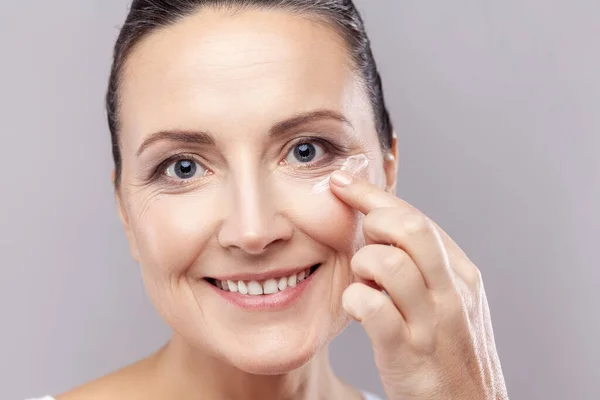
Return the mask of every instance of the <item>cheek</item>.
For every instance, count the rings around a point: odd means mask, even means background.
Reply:
[[[215,205],[210,195],[191,194],[187,195],[161,195],[144,201],[145,205],[135,209],[144,210],[140,213],[132,212],[136,217],[132,222],[140,257],[140,263],[145,274],[168,276],[179,276],[185,273],[198,257],[212,236],[217,222],[208,211]]]
[[[362,240],[362,232],[360,228],[360,217],[358,213],[340,200],[328,190],[318,194],[311,193],[310,186],[296,185],[288,185],[278,194],[281,204],[285,205],[284,212],[298,230],[320,245],[326,246],[343,256],[351,256],[356,250]]]

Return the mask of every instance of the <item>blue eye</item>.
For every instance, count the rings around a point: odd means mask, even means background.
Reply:
[[[296,145],[291,149],[286,158],[286,162],[289,164],[302,163],[309,163],[317,160],[325,155],[326,152],[322,146],[313,142],[307,143],[301,143]]]
[[[193,179],[199,171],[201,176],[206,174],[205,168],[200,165],[196,162],[192,160],[188,159],[181,159],[177,161],[170,164],[165,171],[165,175],[175,178],[179,178],[183,180]]]

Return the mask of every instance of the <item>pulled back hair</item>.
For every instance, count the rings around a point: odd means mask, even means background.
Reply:
[[[119,186],[121,176],[122,162],[119,140],[119,89],[123,67],[133,48],[144,38],[158,29],[170,26],[205,7],[228,10],[233,12],[254,9],[274,9],[288,11],[293,13],[321,18],[333,26],[346,41],[356,71],[361,78],[374,112],[375,126],[382,149],[389,149],[392,144],[393,129],[385,103],[380,75],[373,56],[369,39],[366,33],[363,21],[352,0],[133,0],[125,22],[115,43],[113,59],[106,98],[106,108],[112,146],[112,151],[115,167],[115,186]]]

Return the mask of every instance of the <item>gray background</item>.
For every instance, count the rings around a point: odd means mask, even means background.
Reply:
[[[382,73],[389,105],[400,136],[401,167],[398,193],[431,216],[455,238],[484,274],[501,359],[512,399],[600,399],[600,320],[598,316],[600,267],[596,254],[600,237],[600,159],[600,3],[596,0],[461,0],[449,1],[360,0]],[[169,335],[145,297],[136,266],[131,260],[115,209],[109,177],[112,164],[102,103],[113,41],[126,13],[127,1],[88,0],[6,1],[0,2],[0,96],[2,180],[0,202],[0,399],[21,399],[29,395],[55,394],[136,360],[159,347]],[[356,385],[382,394],[367,339],[359,325],[353,325],[331,346],[336,371]]]

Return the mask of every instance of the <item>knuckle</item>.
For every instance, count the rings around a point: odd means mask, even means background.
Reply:
[[[407,235],[420,235],[427,234],[431,232],[432,227],[431,223],[428,218],[423,215],[414,213],[404,217],[403,220],[404,229]]]
[[[430,333],[433,332],[433,329],[429,327],[423,328],[416,328],[412,329],[411,334],[411,339],[414,346],[422,355],[431,355],[435,353],[437,345],[436,336]]]
[[[395,221],[399,219],[399,210],[395,208],[384,207],[374,209],[367,214],[364,219],[363,223],[365,228],[368,229],[377,231],[381,229],[381,228],[390,224],[390,221]]]
[[[466,282],[470,289],[479,292],[483,286],[482,281],[482,276],[481,272],[477,267],[473,266],[473,267],[469,269],[468,273],[466,275]]]
[[[408,256],[405,252],[399,249],[394,248],[390,253],[385,255],[382,259],[380,263],[380,267],[385,275],[389,277],[396,277],[402,274],[403,267],[405,266],[407,262]]]

